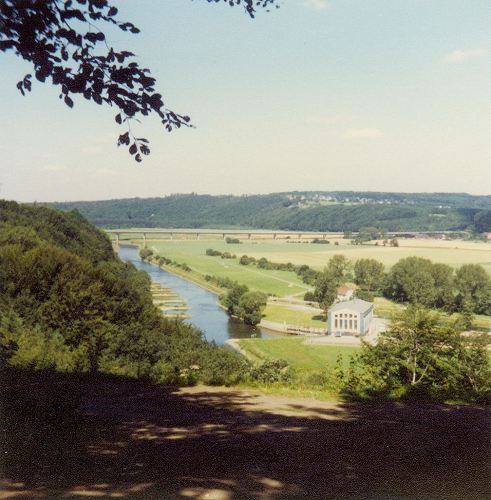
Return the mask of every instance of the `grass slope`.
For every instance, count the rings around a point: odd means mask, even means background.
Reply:
[[[341,356],[343,365],[347,366],[349,362],[349,358],[359,350],[359,347],[349,346],[323,345],[322,346],[305,344],[305,338],[295,337],[287,338],[269,339],[246,339],[240,340],[239,344],[253,360],[259,360],[267,358],[283,359],[289,363],[289,365],[300,373],[304,373],[314,371],[321,371],[334,368],[339,355]]]

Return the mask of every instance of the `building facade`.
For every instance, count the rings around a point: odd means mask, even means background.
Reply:
[[[327,319],[328,325],[327,331],[328,335],[337,336],[354,336],[361,337],[367,335],[371,330],[373,318],[373,304],[369,302],[359,299],[352,299],[354,300],[342,301],[335,304],[328,310],[328,315]]]

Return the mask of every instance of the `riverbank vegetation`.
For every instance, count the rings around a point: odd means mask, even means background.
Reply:
[[[114,255],[109,239],[76,212],[64,213],[43,207],[22,205],[12,202],[0,202],[0,356],[3,364],[10,367],[73,372],[102,372],[168,383],[231,383],[240,378],[244,361],[234,353],[206,342],[198,330],[181,322],[165,319],[153,303],[148,275],[121,261]]]

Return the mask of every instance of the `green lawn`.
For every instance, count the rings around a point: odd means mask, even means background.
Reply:
[[[303,326],[319,328],[327,328],[326,318],[317,313],[313,313],[309,311],[305,311],[292,309],[290,308],[295,306],[279,304],[268,303],[263,313],[265,321],[266,320],[279,323],[287,322],[285,323],[296,326]]]
[[[350,356],[358,351],[360,347],[348,346],[324,345],[319,346],[303,344],[306,339],[302,337],[284,337],[276,339],[243,339],[239,341],[240,345],[247,353],[250,358],[254,360],[259,360],[267,358],[284,359],[294,368],[300,373],[304,372],[324,370],[327,368],[334,368],[339,355],[343,356],[342,357],[343,366],[348,366]]]
[[[193,270],[203,275],[211,275],[230,278],[248,286],[252,290],[257,290],[279,296],[298,295],[302,296],[310,287],[304,284],[294,272],[265,270],[259,269],[254,266],[243,266],[238,263],[238,259],[223,259],[219,257],[205,256],[206,248],[212,248],[237,254],[239,256],[244,253],[243,248],[247,245],[231,245],[219,240],[204,241],[174,240],[172,241],[152,241],[147,244],[156,254],[169,258],[175,261],[188,264]]]

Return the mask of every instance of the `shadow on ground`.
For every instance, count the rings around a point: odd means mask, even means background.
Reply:
[[[491,442],[490,411],[480,408],[437,405],[420,405],[328,403],[311,400],[267,397],[229,389],[200,387],[179,390],[103,376],[94,378],[71,375],[10,372],[2,378],[2,498],[197,498],[201,499],[276,498],[340,499],[344,498],[383,499],[478,499],[491,498],[490,471]]]

